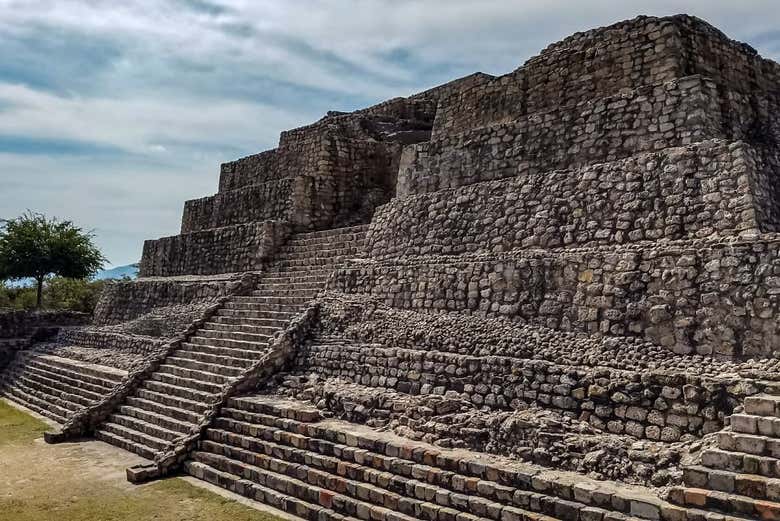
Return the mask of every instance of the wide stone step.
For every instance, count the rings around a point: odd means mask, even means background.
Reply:
[[[470,458],[464,453],[442,449],[335,420],[307,423],[250,411],[246,400],[273,401],[271,396],[232,398],[223,409],[220,416],[258,425],[254,433],[268,432],[259,426],[266,425],[289,433],[290,445],[299,448],[309,448],[312,452],[333,451],[327,455],[359,454],[361,460],[357,462],[383,471],[391,466],[394,472],[408,478],[415,478],[414,473],[424,468],[427,476],[440,486],[461,493],[467,493],[465,486],[476,486],[481,481],[493,482],[486,494],[502,494],[506,486],[524,491],[518,497],[533,499],[538,492],[554,491],[555,501],[573,499],[586,506],[614,510],[614,504],[622,505],[619,510],[629,515],[646,519],[658,519],[663,502],[643,490],[609,482],[591,480],[574,473],[554,472],[529,464],[513,463],[510,470],[500,465],[487,463],[480,454],[474,453]],[[273,432],[273,441],[279,443],[287,434]],[[575,506],[564,502],[556,508],[568,511]],[[488,499],[495,500],[498,496],[487,495]],[[467,479],[456,478],[459,474]]]
[[[168,373],[158,371],[151,375],[150,380],[159,382],[170,385],[193,389],[209,394],[215,394],[221,392],[224,387],[224,384],[217,384],[202,380],[183,377]]]
[[[757,434],[772,437],[780,437],[780,419],[772,416],[763,416],[748,414],[734,414],[730,416],[730,424],[732,432],[736,432],[750,434]]]
[[[49,366],[59,367],[81,375],[85,375],[94,377],[98,379],[119,383],[126,377],[127,372],[119,369],[73,360],[52,355],[38,355],[34,358],[36,362],[42,362]]]
[[[196,335],[188,339],[188,344],[201,345],[217,347],[226,347],[247,350],[251,351],[254,350],[258,351],[263,350],[268,346],[268,337],[263,337],[260,341],[237,340],[222,338],[201,337]]]
[[[259,319],[266,318],[275,318],[280,313],[294,316],[300,313],[303,307],[302,305],[278,304],[264,304],[262,310],[252,310],[228,308],[220,308],[217,312],[217,316],[224,317],[230,317],[242,319],[247,318],[255,318]]]
[[[158,452],[148,446],[123,437],[112,432],[99,429],[95,431],[95,438],[99,440],[134,453],[137,454],[146,459],[153,460],[157,453]]]
[[[167,394],[163,394],[146,388],[141,388],[136,391],[136,397],[146,400],[152,401],[168,407],[183,409],[196,413],[201,414],[209,408],[209,404],[192,400],[185,399],[180,397]]]
[[[316,503],[311,503],[303,501],[296,497],[283,494],[277,490],[262,486],[240,476],[220,471],[200,461],[186,461],[184,465],[184,471],[188,474],[199,479],[206,481],[230,491],[250,498],[302,519],[321,521],[341,521],[355,518],[343,516]],[[385,517],[388,521],[392,521],[393,517]],[[399,519],[398,521],[408,521]]]
[[[735,452],[740,452],[748,454],[768,456],[775,458],[780,458],[780,439],[765,436],[740,433],[736,433],[726,429],[717,433],[718,447],[723,450]]]
[[[235,324],[212,322],[208,322],[203,325],[203,329],[198,332],[209,330],[207,331],[246,333],[250,334],[271,336],[278,331],[283,330],[289,322],[281,320],[273,320],[263,319],[265,323],[256,325],[250,324]]]
[[[287,299],[295,298],[296,299],[303,299],[306,301],[313,299],[320,293],[321,289],[319,288],[293,289],[277,289],[264,287],[253,291],[250,297],[241,297],[245,299],[260,299],[272,297],[277,297]],[[246,302],[256,302],[247,300]]]
[[[223,409],[228,416],[231,412],[239,414],[245,413],[257,414],[292,420],[303,423],[309,423],[316,422],[322,419],[320,411],[315,407],[295,401],[272,397],[267,397],[260,395],[255,396],[230,398]]]
[[[254,313],[258,316],[250,317],[233,316],[228,314],[224,315],[217,314],[211,317],[211,322],[217,322],[221,324],[244,324],[252,326],[262,326],[273,325],[274,322],[280,320],[287,323],[298,315],[301,311],[280,311],[264,310]],[[232,312],[233,310],[228,310]]]
[[[780,396],[764,394],[757,395],[746,397],[744,403],[745,413],[750,415],[765,416],[772,416],[776,417],[780,416]]]
[[[326,277],[308,276],[270,277],[264,276],[258,286],[258,290],[267,290],[271,291],[288,290],[308,290],[315,289],[319,291],[325,287]]]
[[[130,407],[161,416],[167,417],[181,422],[194,425],[199,423],[201,419],[201,413],[179,407],[163,404],[159,402],[142,398],[135,396],[131,396],[126,399],[126,405]]]
[[[171,396],[189,399],[198,402],[208,403],[216,397],[217,393],[199,391],[199,390],[190,387],[186,387],[182,385],[170,384],[154,380],[147,380],[142,383],[142,388]]]
[[[312,269],[305,270],[301,269],[290,269],[271,266],[264,274],[261,283],[268,282],[280,283],[301,281],[307,281],[313,278],[322,282],[326,282],[334,270],[332,268]]]
[[[269,333],[250,333],[233,330],[217,330],[207,329],[199,329],[192,338],[203,339],[208,339],[231,340],[250,342],[256,344],[266,344],[271,337]],[[191,338],[190,343],[201,343],[199,342],[193,342]],[[272,329],[272,333],[276,331]]]
[[[780,478],[780,459],[766,456],[761,456],[736,452],[726,451],[719,449],[707,449],[702,454],[702,465],[715,469],[728,470],[734,472],[750,474],[755,474],[768,477]]]
[[[162,451],[170,445],[170,442],[131,428],[108,421],[100,425],[96,432],[103,432],[111,434],[133,442],[146,447],[156,452]]]
[[[670,490],[669,495],[670,500],[676,504],[707,511],[715,511],[730,515],[738,516],[743,521],[744,517],[765,521],[775,521],[780,518],[780,504],[768,501],[759,500],[731,493],[719,491],[694,488],[675,487]],[[710,515],[706,519],[715,519]]]
[[[12,388],[20,390],[21,392],[38,399],[40,404],[44,406],[47,404],[51,404],[72,412],[82,409],[84,406],[76,402],[64,399],[57,394],[53,394],[42,390],[40,388],[32,387],[20,379],[10,382],[9,381],[8,389]]]
[[[420,517],[431,519],[447,518],[454,519],[462,512],[475,514],[488,519],[499,520],[504,506],[490,501],[480,502],[470,501],[468,496],[462,495],[462,499],[454,498],[446,491],[421,483],[412,484],[401,494],[373,484],[337,474],[332,474],[302,463],[306,457],[302,454],[293,455],[294,450],[280,450],[272,448],[273,443],[261,450],[270,452],[258,452],[256,447],[246,450],[237,445],[221,444],[210,439],[203,442],[198,460],[209,464],[222,471],[245,476],[270,472],[303,482],[310,488],[341,493],[355,501],[359,501],[406,515],[413,519]],[[345,474],[356,475],[355,469],[348,469],[333,458],[327,466]],[[480,507],[481,512],[469,512],[469,506]],[[376,472],[373,478],[377,484],[380,472]]]
[[[53,420],[60,424],[64,424],[74,411],[56,405],[48,401],[27,393],[18,388],[12,386],[4,389],[0,394],[26,407],[35,412]]]
[[[128,405],[123,405],[118,408],[118,413],[127,417],[131,417],[160,427],[169,431],[173,431],[180,434],[188,434],[192,432],[196,426],[194,422],[198,417],[194,418],[188,414],[180,414],[188,412],[179,409],[177,414],[169,412],[169,408],[161,408],[158,403],[155,411],[150,408],[141,408],[154,402],[141,403],[141,407]],[[176,418],[171,414],[175,414],[181,418],[188,418],[185,420]]]
[[[128,416],[118,413],[109,416],[108,422],[114,424],[119,425],[128,429],[145,434],[154,438],[170,442],[181,438],[186,435],[177,431],[170,430],[156,424],[145,421],[133,416]]]
[[[72,366],[66,367],[62,364],[53,363],[48,359],[40,357],[27,359],[25,367],[39,371],[44,371],[50,374],[54,374],[65,379],[69,379],[73,381],[77,381],[91,387],[96,392],[104,392],[97,389],[109,391],[126,378],[126,374],[112,374],[110,379],[96,376],[88,372],[80,371],[78,366]]]
[[[102,397],[111,392],[118,383],[110,382],[111,386],[97,385],[79,377],[80,375],[73,373],[70,375],[49,371],[48,369],[35,365],[25,365],[25,372],[42,376],[50,379],[57,380],[66,385],[72,386]]]
[[[703,488],[731,493],[752,498],[777,502],[780,501],[780,480],[753,474],[735,473],[727,470],[713,469],[702,466],[689,466],[684,469],[684,483],[691,488]]]
[[[252,296],[242,297],[243,300],[232,300],[224,304],[224,309],[245,310],[261,310],[268,306],[301,306],[316,296],[316,293],[310,296]]]
[[[171,364],[233,377],[242,373],[244,369],[253,365],[255,361],[260,359],[266,350],[246,350],[233,348],[190,344],[175,352],[173,356],[168,358],[165,362]],[[211,369],[204,367],[194,367],[190,364],[182,364],[176,360],[187,359],[205,364],[215,366]]]
[[[162,364],[158,370],[158,374],[167,374],[199,381],[218,385],[220,387],[229,383],[234,379],[232,377],[210,372],[196,370],[169,364]]]
[[[219,374],[229,377],[234,378],[244,373],[253,363],[251,360],[235,358],[222,355],[213,354],[209,351],[182,351],[176,353],[176,357],[168,357],[165,363],[188,369]]]
[[[365,251],[363,247],[352,243],[341,243],[339,244],[328,244],[329,248],[322,248],[317,245],[290,245],[281,247],[274,256],[274,262],[281,260],[306,259],[314,259],[323,260],[362,255]]]
[[[80,399],[71,400],[86,406],[102,399],[109,391],[98,394],[80,386],[80,382],[68,382],[54,374],[52,378],[31,370],[26,369],[17,375],[29,382],[33,382],[43,388],[53,389],[68,395],[76,396]]]

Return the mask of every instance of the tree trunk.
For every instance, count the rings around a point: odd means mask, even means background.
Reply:
[[[38,280],[37,278],[37,290],[36,309],[40,311],[42,304],[42,296],[43,278],[39,278]]]

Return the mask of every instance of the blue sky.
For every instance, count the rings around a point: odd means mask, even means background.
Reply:
[[[495,74],[509,72],[550,43],[571,33],[643,14],[663,15],[687,12],[706,19],[737,39],[748,42],[769,58],[780,59],[780,12],[776,0],[640,1],[352,0],[162,0],[152,1],[48,0],[0,1],[0,218],[13,217],[28,209],[71,219],[94,232],[112,266],[138,261],[143,240],[178,233],[183,201],[216,192],[219,163],[276,146],[280,131],[314,121],[330,110],[352,110],[398,95],[406,95],[478,70]]]

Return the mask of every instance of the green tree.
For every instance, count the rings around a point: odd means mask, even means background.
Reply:
[[[106,260],[93,243],[94,233],[86,232],[69,221],[62,221],[55,218],[48,218],[41,214],[28,212],[16,219],[2,221],[0,225],[0,279],[12,279],[33,278],[37,284],[36,308],[41,308],[43,284],[47,277],[54,275],[67,278],[84,279],[93,275],[101,268]]]

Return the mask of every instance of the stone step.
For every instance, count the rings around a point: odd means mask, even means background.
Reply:
[[[250,310],[227,308],[222,308],[217,311],[217,315],[223,317],[230,317],[242,319],[247,318],[255,318],[259,319],[264,318],[272,318],[272,313],[280,313],[290,314],[294,316],[300,313],[303,307],[302,305],[272,305],[264,305],[262,310]]]
[[[43,371],[86,384],[95,388],[100,388],[106,391],[110,391],[126,377],[126,372],[124,375],[114,374],[109,378],[99,377],[89,373],[80,371],[78,366],[72,366],[66,367],[62,364],[53,363],[45,358],[39,357],[34,358],[29,358],[26,363],[26,367],[38,370]]]
[[[101,432],[111,434],[145,447],[155,452],[159,452],[165,450],[171,443],[165,440],[128,427],[107,421],[100,425],[96,432]]]
[[[251,325],[253,324],[242,324],[238,323],[234,324],[213,322],[208,322],[203,325],[203,329],[198,332],[207,330],[212,331],[218,331],[257,334],[271,336],[276,332],[285,328],[289,321],[279,320],[260,319],[264,321],[263,324]]]
[[[759,475],[736,473],[730,471],[710,468],[698,465],[685,467],[683,476],[685,484],[692,488],[703,488],[731,493],[756,499],[765,500],[776,502],[780,500],[780,480]]]
[[[771,437],[780,437],[780,419],[772,416],[763,416],[748,414],[734,414],[729,417],[732,432],[736,432],[750,434],[758,434]]]
[[[140,456],[152,461],[157,453],[154,449],[121,436],[105,430],[97,429],[94,435],[96,439],[139,455]]]
[[[299,313],[295,312],[277,312],[265,311],[263,316],[257,318],[245,317],[219,316],[213,316],[210,323],[215,323],[229,325],[245,325],[255,327],[275,327],[273,326],[285,327]]]
[[[237,413],[245,412],[293,420],[302,423],[309,423],[316,422],[322,419],[322,415],[316,407],[289,400],[279,398],[256,395],[258,396],[230,398],[224,406],[225,410]]]
[[[27,374],[17,375],[14,381],[18,384],[22,384],[28,388],[33,389],[48,396],[55,397],[59,399],[73,404],[78,407],[87,407],[99,400],[87,398],[81,395],[70,392],[65,390],[50,386],[48,384],[29,378]]]
[[[129,396],[126,400],[126,406],[161,416],[167,417],[173,420],[189,424],[195,425],[199,423],[201,419],[201,413],[192,411],[183,408],[163,404],[159,402],[142,398],[135,396]]]
[[[190,387],[186,387],[181,385],[171,384],[149,379],[143,382],[141,388],[168,395],[172,397],[176,397],[185,398],[197,402],[208,403],[216,397],[217,393],[200,391]]]
[[[291,306],[304,304],[313,298],[316,294],[312,296],[251,296],[241,297],[242,300],[234,299],[224,304],[224,309],[245,310],[250,310],[263,309],[267,306]]]
[[[766,456],[760,456],[738,452],[734,452],[717,449],[707,449],[702,454],[702,465],[711,468],[749,474],[755,474],[768,477],[776,478],[780,478],[780,459]]]
[[[69,375],[48,370],[45,366],[40,366],[29,364],[25,366],[25,371],[29,373],[40,375],[47,378],[58,380],[62,383],[88,391],[96,395],[103,396],[111,392],[118,383],[111,382],[111,386],[97,385],[83,378],[79,378],[80,375],[70,372]]]
[[[561,482],[562,477],[531,464],[512,464],[511,469],[479,460],[483,457],[475,452],[471,461],[465,452],[455,452],[416,442],[335,420],[307,423],[250,411],[251,401],[261,399],[259,403],[272,401],[273,397],[257,397],[231,398],[221,412],[221,416],[261,426],[265,425],[288,433],[273,433],[274,443],[288,436],[293,447],[304,448],[310,443],[309,450],[318,452],[332,450],[331,455],[359,454],[362,460],[356,462],[382,470],[392,468],[394,472],[408,478],[415,478],[412,473],[424,469],[428,479],[444,488],[463,493],[467,492],[466,485],[475,486],[481,481],[493,482],[485,494],[501,494],[507,486],[525,491],[519,495],[532,501],[538,492],[553,491],[555,501],[572,499],[582,505],[613,510],[616,503],[622,505],[621,510],[630,515],[647,519],[657,519],[660,514],[661,501],[647,494],[622,485],[592,480],[573,474],[563,479],[568,485]],[[569,511],[576,506],[563,502],[556,508]],[[268,431],[259,426],[253,434]]]
[[[361,256],[364,252],[364,247],[353,242],[346,242],[344,243],[323,245],[328,247],[321,247],[318,245],[289,245],[281,247],[273,257],[274,263],[283,260],[312,259],[329,259],[353,256]]]
[[[249,366],[264,355],[267,351],[269,345],[248,344],[243,344],[239,347],[223,346],[213,345],[209,343],[203,344],[198,344],[185,342],[180,349],[175,351],[174,356],[177,357],[184,353],[199,353],[225,357],[233,359],[244,360],[236,363],[234,360],[229,360],[228,367],[242,367]],[[249,345],[254,347],[247,349]]]
[[[43,390],[33,387],[31,387],[22,381],[11,381],[7,387],[17,389],[27,395],[32,396],[38,399],[40,406],[45,407],[47,403],[72,412],[82,409],[84,406],[78,403],[64,399],[57,395],[42,391]]]
[[[156,402],[162,405],[174,408],[184,409],[196,413],[201,414],[209,408],[209,404],[186,399],[176,396],[172,396],[167,394],[163,394],[146,388],[141,388],[136,391],[136,397],[146,400]]]
[[[726,492],[694,488],[674,487],[669,491],[669,499],[676,504],[707,511],[715,511],[736,516],[767,521],[774,521],[780,518],[780,504],[768,501],[759,500]],[[706,519],[714,519],[710,514]]]
[[[157,439],[169,442],[176,440],[185,436],[182,432],[170,430],[156,424],[145,421],[133,416],[127,416],[120,413],[109,415],[108,423],[119,425],[133,431],[142,433]]]
[[[220,471],[199,461],[191,461],[184,462],[184,471],[190,475],[226,489],[230,491],[250,498],[305,520],[328,521],[342,521],[355,518],[343,516],[321,506],[317,503],[309,503],[267,487],[262,486],[240,476]],[[392,517],[385,517],[386,521],[394,521]]]
[[[183,377],[165,372],[158,371],[151,375],[150,380],[159,382],[165,384],[177,386],[197,390],[209,394],[216,394],[222,391],[224,387],[224,384],[218,384],[202,380]]]
[[[209,383],[216,384],[220,387],[229,383],[235,378],[226,376],[220,374],[186,368],[168,364],[163,364],[158,368],[158,373],[163,374],[167,374]]]
[[[102,399],[110,390],[103,391],[100,393],[93,392],[81,386],[79,382],[71,380],[69,382],[62,378],[56,375],[47,376],[29,368],[25,368],[23,371],[16,373],[19,377],[24,379],[29,382],[33,382],[41,387],[56,390],[71,395],[79,396],[79,400],[70,400],[85,405],[89,405]]]
[[[275,277],[263,276],[257,289],[262,290],[276,291],[285,290],[306,290],[315,289],[320,290],[326,286],[326,277],[308,276],[303,276]]]
[[[348,259],[356,258],[353,256],[348,256],[344,256],[329,258],[292,258],[276,260],[274,261],[273,266],[278,269],[292,271],[311,268],[313,269],[334,268],[336,267]]]
[[[166,364],[168,364],[187,369],[217,374],[233,378],[241,375],[245,370],[253,365],[254,361],[246,358],[233,357],[215,353],[226,352],[228,348],[212,348],[195,351],[196,350],[181,350],[177,351],[171,356],[166,359]]]
[[[15,387],[8,387],[3,389],[1,394],[15,402],[26,407],[35,412],[53,420],[60,424],[64,424],[74,411],[56,405],[48,401],[27,393]]]
[[[272,265],[264,272],[263,277],[260,282],[262,285],[266,281],[278,283],[283,283],[293,281],[299,281],[310,280],[314,278],[319,281],[326,282],[334,270],[328,268],[303,270],[299,269],[294,270],[276,267]]]
[[[266,344],[271,337],[271,335],[267,333],[249,333],[232,330],[217,330],[207,329],[199,329],[194,336],[190,339],[190,343],[201,343],[197,341],[193,342],[192,339],[194,338],[206,340],[207,339],[232,340],[250,342],[256,344]],[[271,334],[278,330],[269,330]]]
[[[317,296],[324,287],[324,283],[320,287],[314,288],[312,287],[296,289],[272,288],[266,287],[262,287],[252,292],[251,296],[241,297],[242,301],[249,302],[257,302],[253,299],[259,299],[271,297],[280,297],[285,299],[294,298],[302,298],[310,300]]]
[[[772,416],[776,417],[780,416],[780,396],[765,394],[756,395],[747,397],[744,402],[745,413],[750,415],[765,416]]]
[[[718,447],[723,450],[735,452],[740,452],[748,454],[768,456],[775,458],[780,458],[780,439],[767,437],[765,436],[740,433],[735,433],[728,429],[725,429],[717,433]]]
[[[111,381],[117,383],[121,382],[126,376],[127,372],[119,369],[78,361],[52,355],[35,355],[35,362],[42,361],[47,365],[59,367],[65,369],[75,372],[80,375],[85,375],[94,377],[103,380]]]
[[[238,446],[228,445],[206,440],[195,457],[196,461],[207,464],[221,471],[249,477],[253,482],[258,482],[258,476],[276,475],[281,479],[291,479],[303,484],[302,490],[315,490],[318,498],[322,493],[340,493],[354,501],[365,503],[364,510],[368,511],[372,508],[379,507],[408,516],[412,519],[455,519],[462,512],[468,512],[469,507],[481,507],[481,517],[496,520],[501,519],[503,506],[493,502],[476,502],[463,494],[461,502],[461,511],[448,505],[458,502],[450,499],[450,495],[446,493],[436,494],[436,487],[428,487],[420,483],[415,491],[413,486],[402,495],[377,485],[322,471],[311,466],[298,463],[304,459],[302,455],[294,461],[275,457],[267,453],[243,449]],[[336,470],[339,465],[337,461],[332,461],[330,466]],[[341,465],[341,472],[348,473],[348,469]],[[312,499],[307,496],[298,496],[302,499]],[[435,500],[446,505],[434,504]],[[262,477],[260,484],[266,484]],[[341,510],[346,514],[352,513]]]
[[[197,425],[193,422],[194,418],[180,409],[175,414],[181,418],[187,418],[187,420],[179,419],[173,416],[169,408],[162,409],[157,403],[154,411],[150,406],[153,402],[144,401],[140,406],[122,405],[117,409],[118,413],[125,416],[135,418],[139,420],[156,425],[164,429],[182,434],[187,434],[193,431]]]

